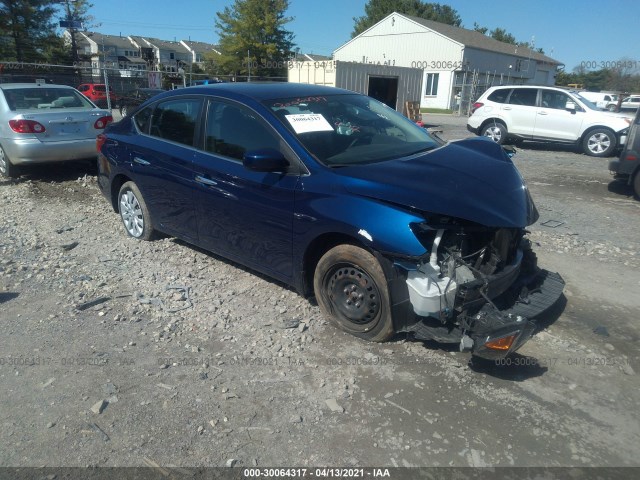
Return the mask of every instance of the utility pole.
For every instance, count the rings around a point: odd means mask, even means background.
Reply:
[[[79,58],[77,50],[76,34],[76,30],[78,26],[82,27],[77,20],[73,18],[73,13],[72,15],[70,0],[61,0],[65,7],[66,15],[66,20],[60,22],[60,26],[68,28],[71,37],[72,59],[74,64],[78,62]]]
[[[247,52],[247,56],[248,74],[248,80],[246,81],[250,82],[251,80],[251,62],[250,55],[250,51],[248,48]]]

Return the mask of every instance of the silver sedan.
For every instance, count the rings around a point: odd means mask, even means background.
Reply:
[[[6,177],[14,177],[18,175],[18,169],[20,165],[95,158],[97,154],[96,147],[96,138],[113,119],[110,112],[98,107],[72,87],[61,85],[29,83],[0,84],[0,175]]]

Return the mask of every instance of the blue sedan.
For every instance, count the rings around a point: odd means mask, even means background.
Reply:
[[[524,232],[539,217],[522,177],[503,148],[481,137],[446,144],[375,99],[344,90],[301,84],[222,84],[170,91],[157,96],[142,105],[135,114],[109,126],[98,138],[99,187],[121,218],[128,236],[150,241],[156,232],[170,234],[293,286],[302,294],[315,297],[324,315],[342,330],[372,341],[385,341],[398,332],[412,332],[416,338],[457,344],[481,358],[501,358],[518,349],[535,331],[535,319],[560,298],[564,283],[558,274],[539,269]]]

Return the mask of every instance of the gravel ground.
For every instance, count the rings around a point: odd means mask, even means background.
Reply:
[[[0,388],[4,395],[0,411],[0,466],[322,466],[640,466],[639,324],[638,217],[640,205],[627,189],[611,184],[605,160],[589,158],[564,147],[525,145],[514,159],[528,183],[542,216],[530,233],[542,265],[560,272],[567,281],[566,297],[544,321],[544,328],[506,365],[470,362],[467,354],[401,337],[384,344],[367,343],[336,330],[323,319],[314,301],[303,298],[279,283],[169,237],[145,243],[127,237],[119,219],[97,190],[94,166],[80,163],[33,169],[18,181],[0,183],[0,320],[3,330],[0,358]],[[448,140],[467,136],[464,117],[432,116]]]

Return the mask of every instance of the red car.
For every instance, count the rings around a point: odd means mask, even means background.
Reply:
[[[87,84],[81,84],[78,88],[79,91],[97,105],[101,107],[105,107],[107,102],[106,89],[106,84],[89,83]],[[117,99],[116,96],[111,87],[109,87],[109,94],[113,108],[114,107]]]

